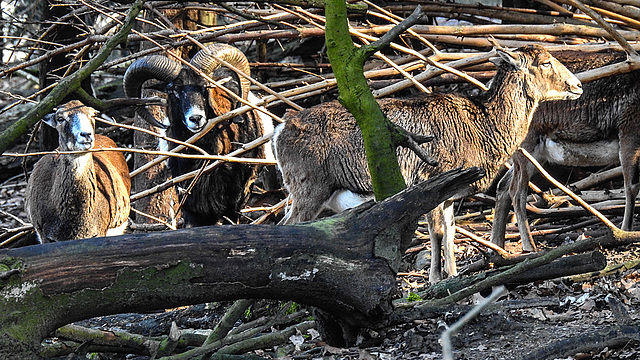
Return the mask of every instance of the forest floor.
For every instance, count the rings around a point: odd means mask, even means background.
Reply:
[[[640,359],[640,338],[637,327],[628,336],[603,344],[605,335],[640,322],[640,272],[636,267],[640,248],[636,244],[608,249],[600,249],[606,256],[608,266],[621,266],[604,276],[565,277],[508,287],[508,292],[497,304],[475,318],[452,338],[456,359],[480,360],[485,359]],[[457,320],[480,299],[479,295],[446,313],[371,333],[361,346],[346,349],[327,346],[313,331],[301,337],[292,337],[289,343],[254,351],[258,356],[294,359],[337,358],[342,359],[442,359],[442,349],[439,338],[443,330]],[[203,304],[146,314],[124,314],[83,321],[82,325],[103,329],[117,329],[149,336],[166,335],[174,320],[180,329],[197,329],[205,332],[213,327],[224,312],[226,304]],[[25,180],[21,170],[9,165],[10,159],[0,157],[0,166],[7,171],[0,171],[0,243],[10,238],[13,230],[29,225],[24,206]],[[425,229],[421,226],[406,257],[408,265],[398,277],[398,285],[404,297],[428,287],[423,255],[428,254],[429,244]],[[486,239],[491,228],[491,197],[481,197],[462,202],[458,210],[458,217],[463,227]],[[603,232],[604,226],[595,222],[580,229],[535,237],[538,245],[544,249]],[[459,234],[456,250],[458,265],[461,269],[482,258],[483,249]],[[539,218],[531,230],[561,228],[594,218],[586,215],[576,215],[568,218]],[[249,321],[269,313],[270,302],[255,304],[244,320]],[[25,109],[17,108],[5,113],[0,124],[0,130],[16,119]],[[147,359],[141,356],[105,354],[94,355],[93,359]],[[560,171],[561,181],[569,182],[586,174],[577,170],[573,172]],[[593,189],[602,192],[610,192],[621,186],[621,178]],[[536,351],[564,349],[570,355],[531,355]],[[517,238],[508,244],[508,251],[518,252],[520,248]],[[24,136],[14,151],[23,151],[28,137]],[[608,215],[616,223],[620,222],[619,210]],[[612,307],[615,303],[622,304],[623,311],[615,311]],[[514,223],[509,225],[510,233],[517,233]]]

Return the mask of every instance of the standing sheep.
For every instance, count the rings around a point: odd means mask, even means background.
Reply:
[[[640,151],[640,123],[637,119],[637,113],[640,106],[640,70],[628,73],[605,78],[585,84],[583,96],[578,101],[561,101],[546,103],[540,106],[534,115],[529,132],[521,146],[535,157],[541,163],[547,162],[566,166],[603,166],[620,162],[622,164],[625,190],[625,208],[622,229],[631,231],[635,201],[640,189],[639,179]],[[522,154],[516,153],[513,158],[513,166],[499,183],[497,189],[495,213],[491,237],[491,241],[499,246],[504,247],[506,223],[512,200],[522,241],[523,251],[536,251],[527,218],[526,209],[526,200],[528,189],[528,182],[535,170],[533,166]],[[574,72],[579,72],[623,61],[626,57],[625,52],[586,54],[575,51],[560,52],[558,59]]]
[[[201,131],[212,118],[226,113],[242,105],[219,87],[212,84],[191,68],[165,56],[156,55],[137,60],[127,70],[124,77],[124,89],[128,97],[140,97],[143,84],[149,80],[161,80],[160,88],[168,95],[167,120],[162,122],[156,121],[146,108],[138,108],[138,114],[153,125],[167,130],[167,136],[183,141]],[[187,196],[182,211],[187,226],[212,225],[225,218],[234,222],[238,220],[241,208],[246,202],[250,193],[250,188],[257,176],[258,166],[238,163],[224,163],[200,178]],[[250,111],[231,120],[219,123],[194,144],[212,155],[224,155],[261,136],[273,128],[272,120],[257,111]],[[250,73],[249,64],[243,53],[236,48],[225,44],[212,44],[201,50],[191,59],[190,64],[215,80],[229,79],[224,85],[246,100],[253,101],[258,99],[249,90],[249,81],[239,76],[233,71],[224,67],[212,57],[216,56],[229,63],[246,74]],[[205,161],[171,157],[168,164],[174,176],[200,169]],[[265,158],[264,145],[247,152],[246,157]]]
[[[453,245],[455,230],[453,215],[453,200],[481,191],[487,188],[504,162],[510,158],[526,135],[532,115],[540,101],[578,98],[582,92],[580,81],[541,46],[527,46],[512,52],[497,50],[498,57],[491,60],[499,67],[488,91],[477,97],[466,97],[459,94],[433,94],[407,99],[386,99],[379,102],[382,110],[390,120],[412,133],[432,134],[436,139],[424,146],[439,165],[432,167],[420,161],[416,154],[404,148],[398,149],[400,167],[407,184],[414,184],[436,174],[455,168],[477,166],[485,169],[487,176],[453,198],[440,205],[427,215],[432,248],[432,261],[429,280],[434,283],[442,278],[440,249],[443,241],[447,273],[456,275]],[[283,222],[288,224],[312,220],[326,207],[338,212],[356,205],[371,197],[372,189],[360,130],[351,114],[336,102],[330,102],[287,116],[286,122],[278,127],[274,139],[276,157],[292,202]]]
[[[109,235],[121,235],[126,228],[130,209],[130,180],[128,166],[121,152],[112,151],[86,153],[46,155],[36,163],[26,189],[26,209],[41,243],[86,238]],[[74,100],[59,107],[55,113],[45,116],[44,122],[58,131],[60,151],[84,151],[96,148],[115,148],[116,144],[107,137],[94,132],[96,110]]]

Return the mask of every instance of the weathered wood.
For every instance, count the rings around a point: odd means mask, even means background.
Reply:
[[[597,352],[606,348],[615,348],[627,346],[632,341],[636,342],[640,340],[640,327],[636,326],[615,326],[599,330],[594,330],[594,332],[560,341],[556,343],[542,347],[522,357],[521,360],[530,360],[545,359],[564,358],[569,357],[578,353],[584,353]]]
[[[250,225],[205,227],[147,234],[139,234],[54,243],[0,251],[0,271],[14,274],[0,278],[0,359],[24,359],[37,358],[40,341],[58,327],[71,322],[96,316],[126,312],[145,311],[205,302],[249,298],[288,299],[318,307],[355,327],[374,326],[391,312],[391,301],[396,292],[395,274],[386,260],[374,255],[376,242],[389,236],[388,231],[404,230],[398,241],[398,258],[403,252],[404,244],[414,231],[419,216],[480,177],[483,173],[479,168],[448,172],[404,191],[383,202],[366,204],[349,212],[319,221],[292,226]]]
[[[597,251],[588,253],[562,257],[547,264],[539,267],[534,271],[525,272],[512,277],[505,283],[510,284],[518,284],[527,283],[540,280],[546,280],[566,276],[570,276],[604,269],[606,265],[606,257],[601,253]],[[418,294],[423,299],[435,299],[442,298],[489,277],[504,271],[504,269],[497,269],[464,278],[452,278],[433,285]],[[542,256],[543,252],[529,254],[524,256],[512,257],[507,260],[503,259],[496,255],[494,260],[502,260],[503,264],[507,263],[514,264],[533,259]],[[493,262],[489,259],[487,262]]]

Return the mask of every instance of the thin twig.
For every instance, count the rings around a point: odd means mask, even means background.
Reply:
[[[131,211],[141,216],[148,218],[157,222],[165,226],[169,229],[171,230],[175,230],[177,229],[175,225],[171,224],[170,224],[164,220],[152,215],[136,209],[132,207],[131,206]]]
[[[471,232],[461,227],[456,226],[456,231],[466,236],[472,240],[491,249],[495,251],[504,258],[508,257],[510,254],[506,251],[500,247],[490,242],[485,240]]]
[[[555,186],[560,189],[577,202],[581,206],[602,221],[607,227],[613,231],[620,231],[620,229],[597,210],[583,200],[572,191],[554,178],[549,174],[529,152],[522,148],[517,149],[530,161],[543,176]]]
[[[275,165],[276,161],[268,159],[252,158],[243,158],[232,156],[218,155],[190,154],[148,150],[132,148],[118,148],[96,148],[80,151],[47,151],[27,153],[5,153],[0,155],[0,156],[13,157],[24,157],[50,155],[78,155],[88,153],[92,153],[110,151],[126,152],[143,154],[167,157],[173,157],[189,159],[206,160],[213,160],[227,162],[263,165]]]
[[[443,350],[443,360],[454,360],[453,351],[453,347],[451,341],[451,336],[459,331],[464,326],[477,316],[488,306],[495,302],[498,298],[507,293],[505,286],[500,286],[492,291],[491,295],[485,299],[443,332],[440,339]]]

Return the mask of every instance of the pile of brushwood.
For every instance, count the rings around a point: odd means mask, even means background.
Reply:
[[[286,201],[283,191],[256,188],[239,224],[182,229],[146,200],[198,177],[198,172],[133,190],[132,232],[124,236],[35,245],[32,228],[21,207],[26,176],[36,158],[48,150],[46,130],[36,130],[39,119],[67,98],[77,98],[106,115],[98,131],[109,135],[130,153],[146,153],[156,166],[135,163],[131,173],[142,178],[176,153],[154,152],[134,139],[142,130],[131,108],[146,104],[163,104],[162,99],[126,99],[122,93],[122,74],[134,59],[157,53],[185,57],[204,42],[234,43],[250,58],[254,88],[277,123],[287,109],[300,109],[336,98],[338,82],[326,55],[324,3],[169,3],[139,0],[102,3],[89,1],[43,9],[18,1],[3,11],[2,43],[3,65],[0,69],[0,160],[4,170],[0,176],[0,358],[13,359],[82,357],[179,359],[252,357],[332,358],[386,358],[537,359],[576,356],[635,358],[639,341],[636,232],[625,232],[603,223],[573,195],[553,191],[530,201],[538,222],[536,236],[546,250],[533,254],[499,251],[483,240],[492,203],[491,195],[479,195],[461,202],[459,247],[462,275],[431,286],[424,282],[425,240],[419,221],[421,215],[483,175],[479,169],[457,169],[384,199],[332,217],[296,226],[276,226]],[[350,37],[360,48],[379,43],[386,33],[395,35],[364,64],[364,74],[375,97],[400,96],[435,90],[483,91],[494,69],[488,60],[493,46],[514,47],[537,42],[552,51],[578,50],[584,52],[612,49],[628,52],[627,61],[577,75],[584,82],[639,68],[640,5],[633,0],[539,1],[525,7],[474,5],[425,1],[397,2],[383,7],[368,1],[347,3]],[[596,207],[611,219],[620,213],[621,205],[608,200],[621,192],[602,188],[620,185],[620,169],[597,169],[572,187],[590,202],[609,201]],[[413,27],[398,30],[409,18]],[[420,4],[419,18],[410,16]]]

